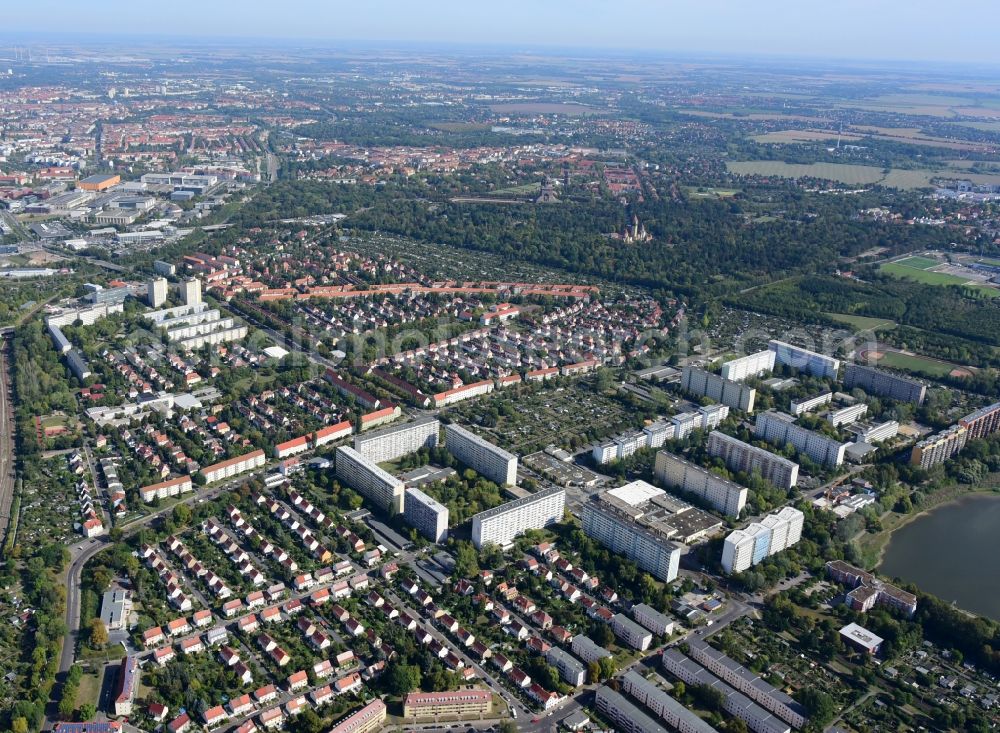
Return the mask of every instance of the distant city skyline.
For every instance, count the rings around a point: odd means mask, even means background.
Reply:
[[[122,35],[141,43],[144,36],[199,38],[352,41],[379,43],[454,43],[497,46],[558,47],[651,51],[669,54],[716,54],[812,57],[833,59],[941,61],[1000,64],[995,34],[1000,24],[1000,4],[989,0],[963,0],[948,6],[926,0],[845,0],[831,5],[799,0],[716,0],[712,2],[633,0],[513,0],[492,4],[455,0],[374,0],[353,4],[314,0],[284,0],[281,4],[256,0],[175,0],[167,6],[110,0],[84,4],[62,0],[37,0],[31,4],[6,6],[0,38],[28,32],[43,41],[46,36]]]

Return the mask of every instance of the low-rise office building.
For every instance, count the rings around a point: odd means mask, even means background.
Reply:
[[[846,602],[852,609],[863,613],[878,605],[899,611],[912,618],[918,605],[916,596],[876,577],[870,573],[840,560],[826,562],[828,575],[835,581],[847,585],[850,589],[846,594]]]

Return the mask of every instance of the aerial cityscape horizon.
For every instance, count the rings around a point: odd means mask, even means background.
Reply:
[[[0,730],[16,733],[438,733],[829,733],[991,731],[1000,726],[1000,65],[995,4],[742,2],[541,1],[199,2],[177,0],[169,6],[42,1],[5,8],[0,38],[0,619]]]

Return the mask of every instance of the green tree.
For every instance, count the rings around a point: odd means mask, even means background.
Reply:
[[[832,697],[824,691],[809,687],[804,687],[796,692],[796,699],[803,705],[812,724],[819,727],[825,726],[832,719],[836,712],[836,706]]]
[[[103,648],[108,644],[109,638],[107,629],[103,621],[98,618],[94,618],[88,623],[89,633],[89,641],[92,648],[99,649]]]
[[[19,716],[13,719],[11,723],[12,727],[12,733],[29,733],[29,725],[27,719]]]

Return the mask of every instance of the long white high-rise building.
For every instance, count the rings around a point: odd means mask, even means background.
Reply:
[[[751,377],[755,377],[772,371],[775,363],[775,352],[769,349],[729,361],[722,365],[721,375],[724,379],[739,382]]]
[[[759,472],[763,478],[776,486],[786,489],[794,487],[797,483],[799,466],[794,462],[763,449],[751,445],[719,431],[710,432],[707,448],[709,455],[721,457],[730,470],[751,473],[755,471]]]
[[[840,360],[777,340],[771,340],[768,349],[774,352],[776,362],[822,378],[836,379],[840,366]]]
[[[755,389],[736,381],[732,381],[697,367],[687,366],[682,373],[681,387],[687,392],[694,395],[707,397],[730,408],[747,412],[753,412],[756,393]]]
[[[437,419],[430,417],[423,417],[411,422],[389,427],[375,431],[357,435],[354,441],[354,449],[364,457],[376,463],[391,461],[424,448],[434,448],[438,443],[440,423]]]
[[[384,470],[371,460],[349,447],[343,446],[337,449],[335,470],[338,478],[351,488],[356,490],[380,508],[393,514],[401,513],[404,509],[404,483]]]
[[[472,519],[472,540],[477,549],[488,543],[494,543],[502,547],[509,545],[516,537],[530,529],[540,529],[563,520],[566,491],[558,487],[551,487],[531,495],[523,497],[475,515]]]
[[[512,485],[516,484],[518,458],[513,454],[489,442],[472,432],[456,424],[447,424],[445,428],[446,449],[460,461],[488,479],[502,485]]]
[[[821,465],[836,467],[843,463],[845,451],[849,443],[842,443],[834,439],[795,424],[794,417],[771,411],[758,414],[755,424],[755,435],[759,438],[773,444],[781,446],[789,444]]]
[[[661,482],[698,496],[726,515],[738,516],[745,505],[747,499],[748,489],[721,477],[668,451],[659,451],[656,455],[654,466],[654,474]]]

